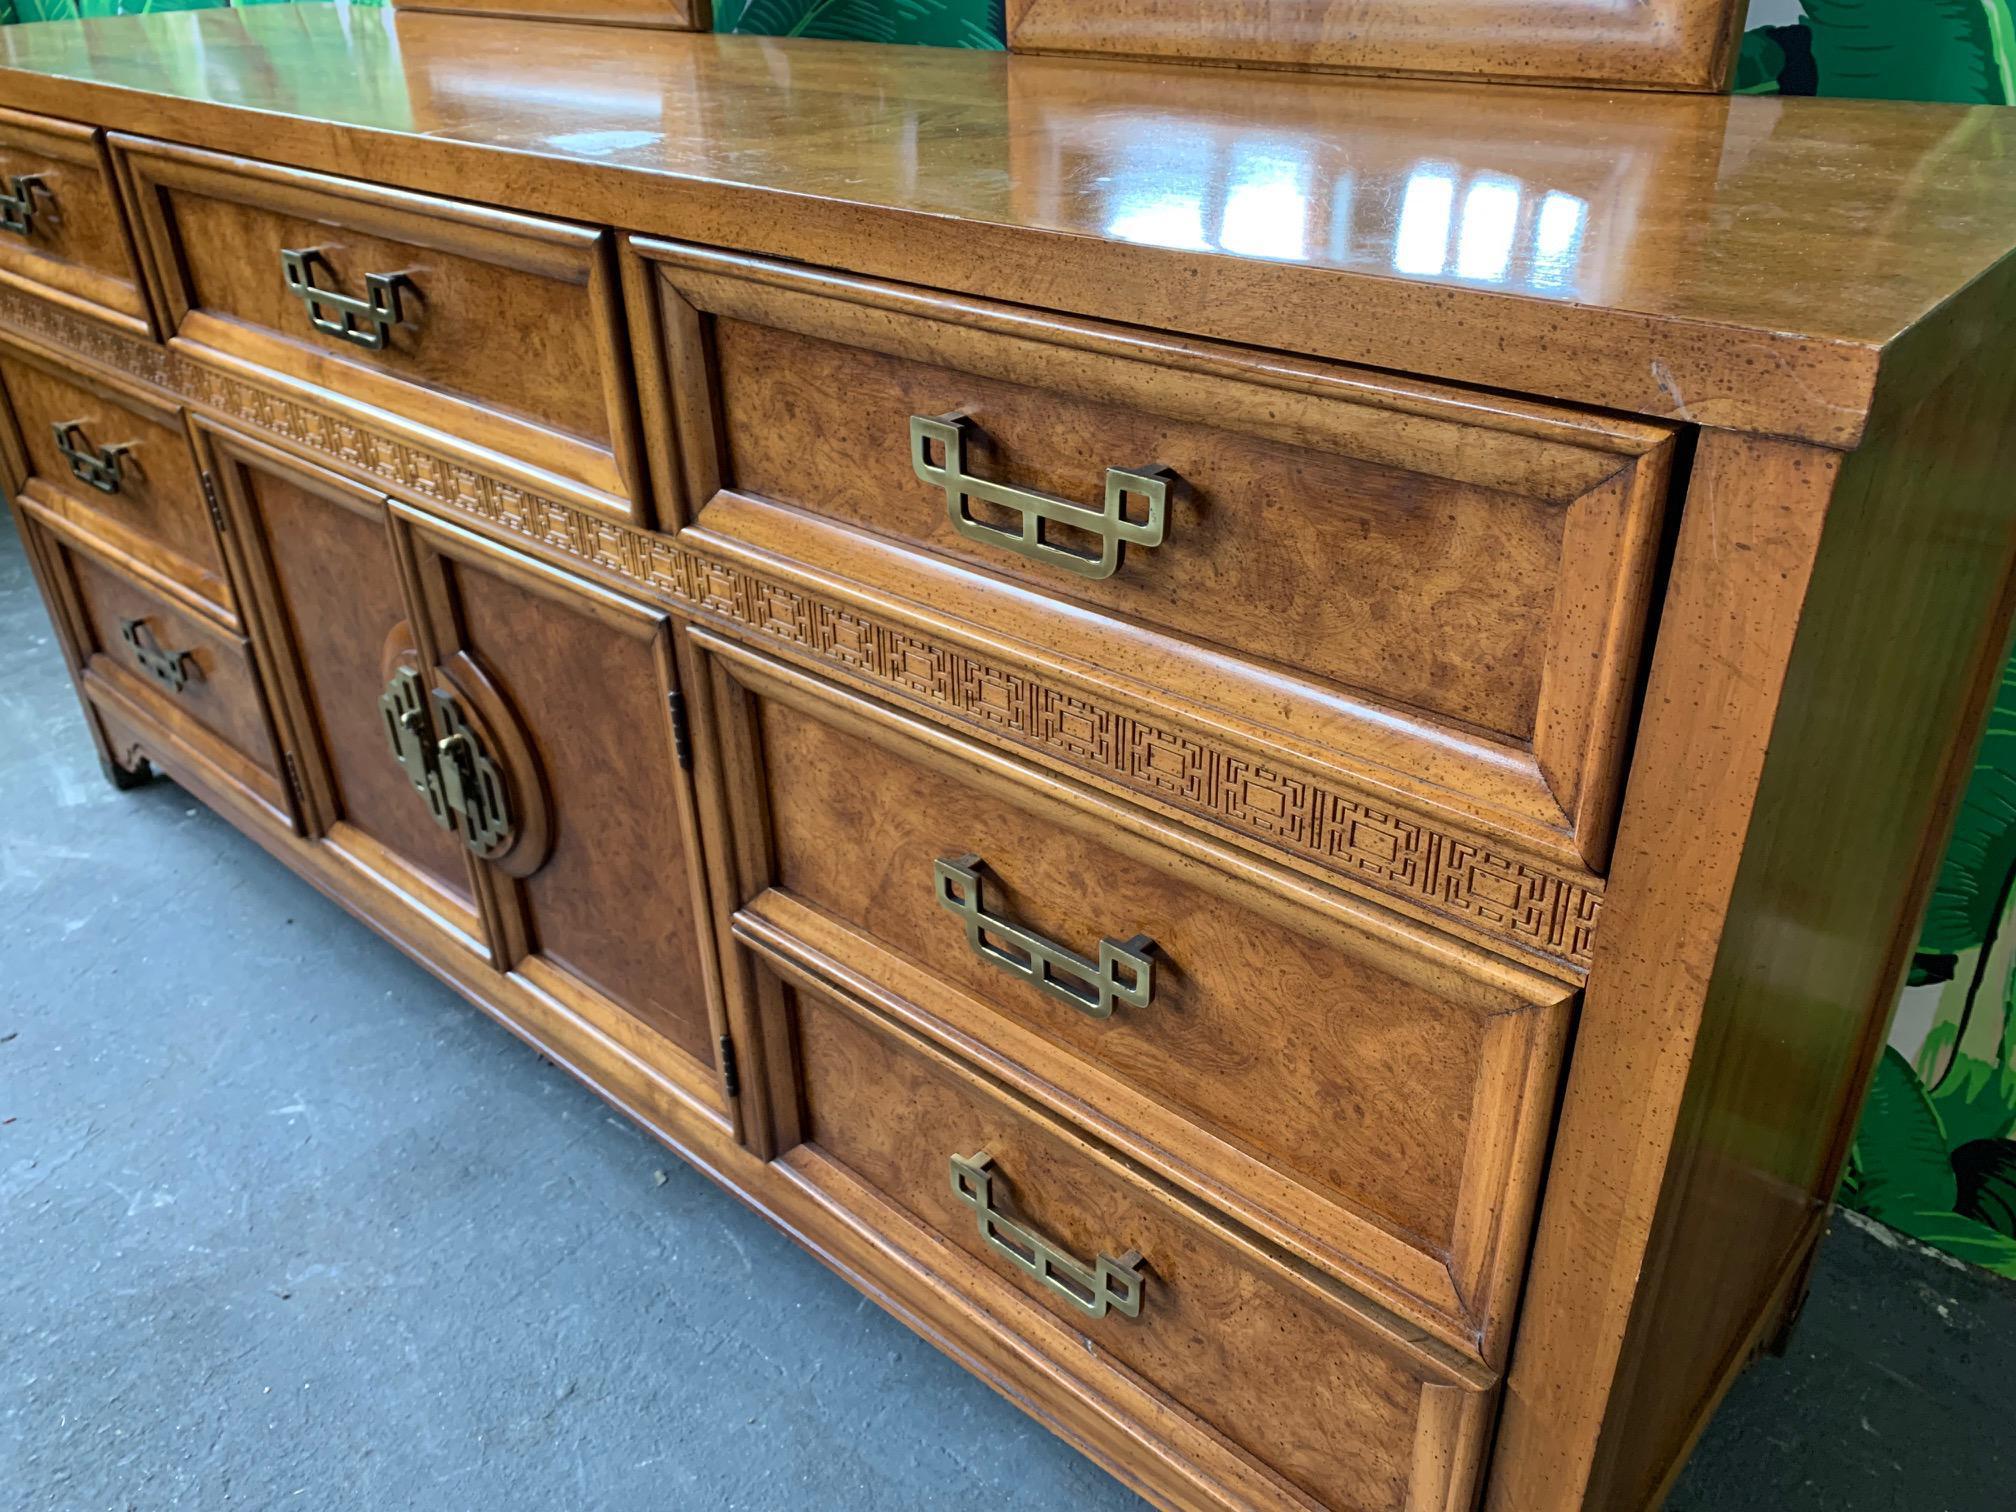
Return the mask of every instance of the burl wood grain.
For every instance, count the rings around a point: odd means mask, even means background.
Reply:
[[[1659,89],[1715,90],[1724,87],[1746,7],[1727,0],[1651,0],[1619,6],[1575,0],[1445,0],[1431,5],[1379,0],[1006,0],[1007,42],[1018,51],[1081,53],[1389,74],[1423,74]]]
[[[890,1039],[834,999],[800,990],[796,1018],[805,1082],[808,1141],[905,1212],[1085,1334],[1087,1347],[1125,1365],[1302,1491],[1329,1506],[1371,1509],[1461,1506],[1477,1465],[1466,1457],[1442,1464],[1442,1485],[1417,1484],[1416,1435],[1424,1429],[1423,1387],[1456,1382],[1326,1306],[1321,1288],[1263,1265],[1148,1183],[1132,1181],[1067,1130],[1035,1119],[970,1073]],[[985,1151],[995,1157],[999,1189],[1014,1215],[1082,1259],[1139,1249],[1149,1276],[1140,1317],[1087,1320],[994,1255],[978,1236],[974,1214],[951,1197],[948,1157]],[[1490,1398],[1472,1394],[1465,1416],[1480,1416]],[[1331,1434],[1322,1424],[1353,1424],[1350,1434]]]
[[[226,626],[238,628],[236,611],[219,544],[211,524],[180,412],[137,388],[105,375],[90,375],[49,356],[10,346],[0,348],[0,395],[14,418],[27,472],[49,484],[51,504],[183,588],[196,605]],[[75,479],[69,461],[58,451],[54,426],[80,421],[83,434],[70,443],[88,451],[121,444],[130,448],[118,458],[118,491],[107,494]]]
[[[120,555],[116,548],[96,541],[40,503],[33,489],[21,500],[28,518],[45,533],[61,598],[67,602],[86,689],[111,684],[127,701],[139,704],[180,729],[235,783],[252,791],[277,815],[292,812],[272,725],[245,640],[140,581],[138,564]],[[182,652],[186,682],[174,692],[148,675],[122,636],[122,625],[137,619],[163,652]]]
[[[1671,447],[1665,430],[1198,343],[636,239],[631,248],[656,264],[668,371],[652,432],[676,431],[660,471],[681,485],[663,513],[795,555],[792,533],[733,506],[746,497],[781,503],[893,539],[1031,591],[1011,598],[973,574],[936,583],[883,571],[881,583],[1099,664],[1137,666],[1160,694],[1191,698],[1271,732],[1411,773],[1470,758],[1450,783],[1470,795],[1510,788],[1505,769],[1522,769],[1537,793],[1506,794],[1534,823],[1568,835],[1578,857],[1600,868],[1607,846]],[[1169,467],[1175,474],[1163,544],[1129,549],[1116,575],[1095,581],[959,535],[942,490],[912,470],[909,417],[963,412],[978,429],[965,466],[979,477],[1092,505],[1103,497],[1105,467]],[[1037,595],[1103,616],[1036,612]]]
[[[1193,1188],[1287,1228],[1319,1262],[1390,1293],[1453,1341],[1497,1355],[1517,1276],[1572,992],[1511,970],[1207,846],[1172,828],[785,669],[718,651],[753,692],[774,888],[751,902],[770,925],[942,1019],[973,1044],[1000,1053],[1173,1159]],[[1100,938],[1152,937],[1156,977],[1150,1004],[1095,1021],[973,954],[960,921],[935,901],[934,859],[981,854],[985,911],[1091,958]],[[737,821],[746,833],[765,818],[746,804]],[[887,952],[904,963],[899,984]]]
[[[293,743],[310,808],[309,831],[388,886],[430,898],[453,927],[473,928],[474,904],[465,852],[433,823],[390,752],[378,701],[385,689],[387,641],[411,643],[408,615],[388,545],[383,498],[217,428],[199,424],[198,432],[246,570],[248,593],[260,610],[262,658]]]
[[[632,1017],[687,1057],[708,1086],[721,1024],[701,902],[692,795],[677,760],[668,699],[675,688],[668,618],[662,611],[626,600],[412,511],[399,508],[397,533],[422,625],[419,640],[436,680],[499,732],[514,724],[523,731],[523,754],[494,741],[488,753],[503,765],[520,814],[544,804],[548,842],[521,867],[508,855],[480,865],[497,963],[605,1021],[611,1008]],[[487,701],[472,685],[480,681],[494,690]]]
[[[463,442],[506,453],[608,496],[606,508],[627,517],[632,511],[634,424],[627,357],[619,338],[607,232],[439,200],[125,137],[115,143],[167,322],[178,340],[374,406]],[[316,285],[361,298],[367,274],[405,275],[400,322],[376,352],[318,330],[282,275],[282,248],[320,248]]]
[[[154,325],[123,208],[119,202],[101,132],[88,126],[0,109],[0,179],[32,175],[41,180],[28,233],[0,232],[0,280],[27,289],[135,333],[152,337]]]

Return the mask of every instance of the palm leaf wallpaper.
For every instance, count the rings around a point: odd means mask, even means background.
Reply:
[[[2016,1278],[2016,658],[2011,661],[1930,903],[1910,976],[1858,1130],[1839,1196],[1844,1203],[1964,1260]],[[1735,87],[1740,93],[1869,97],[2016,105],[2016,0],[1752,0]],[[1002,0],[714,0],[717,31],[990,49],[1002,47]],[[277,0],[0,0],[0,24],[200,8],[218,4],[266,4]]]

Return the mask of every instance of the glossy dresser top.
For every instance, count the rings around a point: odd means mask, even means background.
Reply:
[[[1633,93],[1375,79],[509,22],[307,5],[160,14],[0,30],[0,103],[361,177],[1057,308],[1714,425],[1854,445],[1879,385],[1929,382],[1950,352],[1996,335],[2016,267],[2016,110],[1881,103]]]

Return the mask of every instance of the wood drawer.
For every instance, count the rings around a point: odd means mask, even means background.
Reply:
[[[0,109],[0,191],[10,202],[0,209],[0,279],[150,339],[156,333],[101,132],[91,127]]]
[[[768,837],[732,884],[737,937],[884,1006],[1075,1117],[1086,1117],[1145,1163],[1461,1347],[1499,1358],[1521,1271],[1574,991],[1324,889],[698,630],[712,663],[725,745],[721,767],[758,788],[734,819],[738,835]],[[978,952],[969,932],[1026,963],[1054,950],[1050,990]]]
[[[1111,1398],[1143,1382],[1152,1402],[1151,1432],[1205,1432],[1224,1506],[1454,1512],[1472,1505],[1495,1379],[1415,1337],[1388,1315],[1281,1258],[959,1061],[854,1002],[797,979],[791,1012],[803,1075],[805,1138],[784,1164],[894,1246],[914,1253],[956,1305],[1006,1319],[1024,1341],[1060,1333],[1092,1361],[1085,1373],[1131,1376],[1099,1393]],[[1093,1301],[1089,1310],[1039,1280],[1024,1263],[1040,1254],[1063,1286]]]
[[[1122,676],[1196,706],[1257,741],[1378,772],[1382,781],[1460,795],[1518,840],[1599,868],[1607,850],[1672,449],[1670,429],[1422,384],[1322,363],[1156,335],[697,248],[632,239],[654,277],[672,416],[649,427],[672,435],[681,492],[661,510],[716,534],[1053,650],[1069,665]],[[1017,535],[1046,512],[1056,539],[1036,548]],[[1148,495],[1166,487],[1159,526]]]
[[[38,497],[180,587],[206,612],[235,626],[234,602],[218,537],[214,529],[180,411],[125,380],[93,373],[11,344],[0,344],[0,386],[13,419],[20,455],[14,461],[21,476],[42,481]]]
[[[143,565],[94,540],[31,495],[23,499],[24,515],[45,534],[60,611],[68,621],[86,693],[95,701],[135,708],[161,727],[210,772],[259,803],[279,822],[293,827],[294,817],[280,754],[247,640],[180,606]]]
[[[211,358],[315,394],[317,403],[364,408],[422,441],[495,463],[610,514],[631,518],[643,484],[636,472],[631,373],[620,326],[609,232],[126,137],[114,137],[114,150],[130,186],[143,248],[172,339]],[[299,294],[303,279],[329,297]]]

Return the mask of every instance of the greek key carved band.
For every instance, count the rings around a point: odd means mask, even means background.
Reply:
[[[1371,892],[1400,898],[1576,967],[1589,966],[1601,903],[1601,891],[1496,851],[1487,840],[1440,829],[1427,820],[1289,772],[1170,724],[1032,678],[1022,671],[685,548],[676,541],[549,498],[340,416],[328,414],[177,353],[10,290],[0,290],[0,324],[134,378],[305,451],[369,474],[392,488],[477,518],[494,528],[598,567],[665,596],[1150,797],[1306,858]]]

